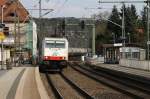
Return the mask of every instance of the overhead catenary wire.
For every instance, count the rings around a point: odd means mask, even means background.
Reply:
[[[122,20],[122,43],[124,48],[125,46],[125,35],[126,37],[125,28],[125,18],[124,13],[125,15],[124,11],[124,7],[125,3],[145,3],[149,2],[144,0],[143,1],[135,0],[130,1],[128,0],[129,1],[123,0],[116,1],[110,0],[112,1],[108,0],[110,1],[106,0],[108,1],[104,0],[106,1],[102,0],[97,1],[100,3],[122,3],[123,7],[123,8],[122,12],[123,10],[122,14],[123,12]],[[125,58],[125,53],[123,53],[123,58]]]
[[[105,0],[100,0],[97,2],[102,3],[146,3],[148,1],[146,0],[141,1],[143,0],[138,1],[140,0],[131,0],[133,1],[127,0],[121,0],[123,1],[119,0],[115,0],[117,1],[111,0],[112,1],[108,0],[103,1]]]
[[[60,13],[66,4],[69,0],[65,0],[61,6],[56,10],[54,11],[58,11],[54,14],[56,15]]]

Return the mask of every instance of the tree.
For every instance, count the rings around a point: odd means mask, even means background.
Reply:
[[[136,32],[137,27],[138,17],[136,9],[134,5],[128,6],[127,8],[124,4],[121,9],[121,14],[120,14],[122,18],[123,16],[122,17],[123,13],[122,15],[123,11],[124,8],[124,13],[125,17],[124,15],[125,19],[125,30],[126,36],[127,38],[127,33],[130,33],[131,41],[133,43],[137,42],[139,40],[135,39],[137,38],[137,30]]]
[[[131,17],[130,15],[131,19],[131,28],[132,26],[131,35],[132,39],[133,37],[133,42],[138,42],[139,41],[138,34],[138,30],[137,32],[138,27],[137,29],[138,24],[137,26],[138,18],[138,17],[135,6],[133,5],[131,5]]]
[[[147,8],[145,7],[143,7],[143,10],[141,12],[142,19],[141,20],[141,26],[144,32],[144,34],[142,35],[144,35],[143,39],[144,37],[144,42],[148,41],[147,40]]]
[[[114,23],[108,22],[108,26],[107,27],[108,31],[107,32],[109,33],[107,33],[112,39],[112,33],[114,33],[116,37],[116,38],[120,38],[121,36],[121,28],[119,26],[112,24]],[[111,20],[113,22],[121,25],[120,13],[119,13],[117,8],[115,7],[117,6],[113,6],[112,12],[109,18],[109,20]]]
[[[142,13],[141,11],[142,21],[141,23],[145,33],[147,32],[147,9],[148,8],[144,7]]]

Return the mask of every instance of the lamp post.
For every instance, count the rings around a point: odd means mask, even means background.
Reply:
[[[3,25],[3,14],[5,6],[6,5],[2,5],[1,8],[1,13],[2,11],[1,16],[2,19],[1,22]]]
[[[112,32],[113,40],[114,45],[115,43],[115,33]]]
[[[1,39],[1,69],[5,69],[3,67],[3,39]],[[3,18],[4,14],[3,16],[5,5],[2,5],[1,8],[1,22],[3,25]],[[3,33],[3,28],[5,27],[2,27],[2,31]]]
[[[150,0],[147,0],[147,51],[148,55],[147,53],[148,65],[148,71],[150,69],[149,62],[150,56],[149,58],[150,54],[150,50],[149,52],[150,47],[149,43],[150,45],[150,26],[149,28],[150,24]]]
[[[130,41],[128,41],[130,45],[131,41],[131,37],[129,32],[128,35],[128,39]]]

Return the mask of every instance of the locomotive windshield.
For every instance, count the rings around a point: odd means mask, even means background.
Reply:
[[[57,49],[58,48],[65,48],[65,42],[63,41],[56,41],[55,45]]]
[[[65,48],[65,41],[46,41],[46,48]]]

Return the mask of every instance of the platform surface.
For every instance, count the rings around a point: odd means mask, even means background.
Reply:
[[[23,73],[25,69],[25,67],[14,67],[13,69],[9,70],[0,70],[0,99],[13,99],[15,92],[17,88],[17,84],[19,81],[19,80],[23,74]],[[12,97],[13,98],[8,98],[8,97]]]
[[[148,71],[140,69],[133,68],[117,65],[119,64],[104,64],[100,63],[98,64],[94,64],[94,65],[105,68],[114,70],[123,72],[135,75],[140,76],[147,78],[149,78],[150,80],[150,71]]]

